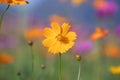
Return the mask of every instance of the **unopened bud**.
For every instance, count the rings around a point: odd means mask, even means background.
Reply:
[[[81,60],[81,56],[80,55],[76,55],[76,58],[79,62]]]
[[[19,72],[16,74],[19,76],[21,76],[21,73]]]
[[[47,67],[43,64],[41,64],[41,68],[44,69]]]
[[[33,41],[28,41],[28,45],[31,46],[33,45]]]

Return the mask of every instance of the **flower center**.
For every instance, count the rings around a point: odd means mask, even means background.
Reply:
[[[66,44],[70,42],[69,41],[68,38],[63,36],[60,34],[56,37],[58,41],[59,40],[61,42]]]

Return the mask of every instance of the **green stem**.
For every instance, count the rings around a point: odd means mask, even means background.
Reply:
[[[9,9],[10,5],[9,4],[5,10],[4,10],[0,16],[0,29],[2,24],[3,18],[4,16],[8,9]]]
[[[77,80],[80,80],[80,70],[81,72],[80,67],[80,62],[79,60],[79,65],[78,76]]]
[[[19,77],[20,80],[24,80],[24,78],[20,76]]]
[[[17,75],[19,78],[19,80],[24,80],[24,78],[22,77],[20,72],[18,72]]]
[[[32,80],[34,80],[34,58],[33,47],[31,45],[31,49],[32,61]]]
[[[59,79],[60,80],[62,80],[61,69],[62,69],[61,60],[61,54],[59,52],[59,67],[58,65],[59,69],[58,73]]]

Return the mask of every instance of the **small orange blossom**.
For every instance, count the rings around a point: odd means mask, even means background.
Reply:
[[[27,39],[31,39],[29,40],[38,38],[42,37],[43,33],[42,29],[41,29],[37,27],[36,28],[32,28],[27,30],[25,33],[25,38]]]
[[[9,64],[13,63],[13,60],[12,56],[11,56],[7,54],[2,53],[1,55],[0,53],[0,65],[3,64],[7,64],[5,63]]]
[[[120,56],[120,50],[118,46],[114,45],[111,44],[110,46],[110,44],[106,46],[105,49],[106,56],[114,58],[119,58]]]
[[[90,39],[93,40],[97,40],[107,35],[108,34],[108,30],[104,30],[103,28],[97,27],[95,32],[91,35]]]
[[[107,5],[105,0],[94,0],[93,5],[96,9],[98,9],[106,7]]]
[[[67,22],[67,18],[64,17],[60,15],[56,14],[52,15],[49,17],[50,22],[56,22],[60,23]]]

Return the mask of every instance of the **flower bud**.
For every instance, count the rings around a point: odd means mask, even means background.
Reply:
[[[81,61],[81,56],[80,55],[76,55],[76,59],[79,61]]]
[[[28,41],[28,45],[31,46],[33,45],[33,41]]]

